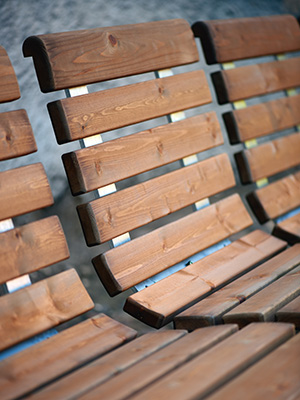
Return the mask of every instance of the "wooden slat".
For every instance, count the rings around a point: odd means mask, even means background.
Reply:
[[[288,212],[295,208],[300,206],[300,171],[259,189],[247,196],[248,201],[253,211],[261,223],[263,223],[271,219],[279,217],[279,216]]]
[[[166,324],[172,320],[176,314],[193,304],[206,294],[233,278],[246,271],[257,263],[263,260],[277,252],[286,246],[285,242],[278,240],[262,231],[257,231],[252,232],[231,244],[191,265],[190,265],[147,288],[128,297],[124,306],[124,310],[135,317],[152,326],[158,328]]]
[[[98,199],[86,204],[77,207],[85,236],[88,245],[93,245],[101,243],[167,215],[194,203],[204,198],[214,195],[235,185],[235,181],[229,158],[226,153],[169,173]]]
[[[72,399],[82,395],[89,390],[111,378],[138,363],[145,358],[146,358],[176,341],[185,335],[186,331],[165,330],[165,331],[147,333],[141,336],[130,343],[125,345],[118,349],[96,360],[84,367],[48,386],[44,389],[32,396],[32,400],[51,398],[58,400],[63,400]]]
[[[294,399],[299,398],[300,390],[300,384],[299,373],[300,365],[299,361],[300,357],[300,336],[299,334],[294,337],[275,350],[216,393],[209,398],[211,400],[222,400],[226,399],[235,400],[246,399],[244,400],[265,399],[279,400],[288,399]]]
[[[208,149],[223,144],[221,129],[215,112],[210,112],[158,127],[131,135],[72,152],[63,155],[63,160],[73,195],[84,193],[158,167],[176,161],[185,157]]]
[[[291,15],[279,15],[273,16],[247,18],[240,18],[220,20],[202,21],[196,22],[192,27],[195,36],[200,37],[208,64],[229,62],[229,61],[274,54],[295,51],[300,49],[300,32],[298,23],[295,17]]]
[[[215,346],[201,355],[195,358],[184,366],[176,370],[152,385],[148,388],[132,398],[132,400],[136,400],[141,399],[145,400],[167,398],[174,400],[195,399],[202,399],[216,390],[242,372],[286,341],[293,335],[293,326],[288,324],[269,324],[252,324],[248,327],[236,333]]]
[[[132,286],[202,250],[251,225],[252,221],[239,196],[235,194],[212,205],[153,231],[147,234],[104,253],[96,257],[92,260],[99,277],[110,294],[114,295]]]
[[[48,104],[48,108],[58,143],[62,143],[79,139],[125,126],[190,108],[202,105],[211,102],[211,95],[204,71],[198,70],[178,75],[143,82],[79,96],[60,100]]]
[[[41,163],[38,163],[18,168],[11,170],[0,172],[0,220],[9,218],[45,207],[49,206],[53,204],[53,199],[50,186],[44,169]]]
[[[69,252],[65,237],[60,223],[58,217],[53,216],[4,232],[0,234],[0,263],[1,267],[0,274],[0,284],[22,275],[30,273],[47,266],[63,260],[69,257]]]
[[[276,320],[280,322],[287,322],[292,323],[297,327],[295,328],[300,329],[300,295],[293,300],[277,311],[276,316]]]
[[[0,47],[0,103],[16,100],[20,97],[20,92],[19,87],[15,73],[15,72],[6,51],[1,45]]]
[[[176,328],[182,328],[192,330],[205,326],[218,324],[222,324],[222,316],[229,311],[268,285],[300,264],[300,245],[296,245],[279,254],[263,264],[257,267],[240,278],[222,288],[183,312],[176,317],[174,321]]]
[[[300,95],[296,95],[294,96],[286,97],[267,102],[258,104],[223,114],[224,119],[230,140],[232,144],[243,142],[255,138],[271,134],[277,131],[290,128],[299,124],[300,124]]]
[[[300,213],[288,218],[281,222],[276,225],[272,233],[276,236],[283,238],[287,238],[285,239],[291,244],[297,243],[300,242]]]
[[[212,78],[216,89],[219,103],[222,104],[274,92],[295,87],[300,85],[300,76],[299,72],[300,66],[300,58],[292,58],[283,60],[240,67],[232,69],[220,71],[212,74]]]
[[[235,158],[238,166],[240,175],[243,183],[248,183],[256,181],[263,178],[268,177],[296,166],[299,164],[300,144],[300,133],[295,133],[260,145],[235,154]]]
[[[0,351],[41,332],[51,328],[91,309],[94,304],[86,291],[75,270],[71,269],[7,295],[0,298],[0,316],[1,320],[0,333]]]
[[[123,343],[133,339],[137,335],[134,330],[125,326],[103,314],[99,314],[72,327],[8,358],[1,361],[0,366],[0,388],[2,400],[20,397],[42,385],[83,364],[119,346]]]
[[[297,267],[286,275],[282,277],[252,297],[224,315],[223,319],[225,323],[237,323],[241,328],[251,322],[274,321],[276,312],[282,307],[300,294],[300,267]]]
[[[4,160],[8,159],[29,154],[37,151],[37,148],[32,129],[27,114],[25,110],[18,110],[2,113],[0,115],[0,160]]]
[[[24,42],[23,51],[25,57],[32,56],[41,88],[43,92],[69,88],[135,74],[163,69],[194,62],[198,60],[198,52],[189,23],[182,19],[161,21],[139,24],[99,28],[94,29],[43,35],[30,37]]]

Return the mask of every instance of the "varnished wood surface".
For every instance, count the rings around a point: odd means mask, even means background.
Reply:
[[[114,295],[132,286],[206,248],[251,225],[252,221],[239,196],[235,194],[214,204],[155,230],[145,235],[106,252],[92,260],[98,274],[109,293]]]
[[[18,83],[16,75],[7,53],[5,49],[0,45],[0,103],[16,100],[20,97],[20,92]]]
[[[0,263],[1,267],[0,274],[0,284],[22,275],[27,274],[55,263],[63,260],[69,257],[69,251],[61,225],[57,216],[53,216],[38,221],[32,222],[24,226],[0,233]]]
[[[28,38],[23,45],[23,52],[25,57],[32,56],[41,88],[43,92],[69,88],[140,73],[163,69],[194,62],[198,60],[198,52],[189,23],[182,19],[161,21],[130,25],[98,28],[93,29],[35,36]]]
[[[44,169],[41,163],[39,163],[21,167],[11,170],[0,172],[0,220],[9,218],[45,207],[49,206],[53,204],[53,198],[47,177]]]
[[[202,300],[180,314],[175,319],[175,324],[176,328],[193,330],[204,326],[218,324],[222,323],[222,316],[229,311],[259,291],[296,267],[300,262],[300,245],[296,245],[273,257],[268,261],[212,294],[208,297]]]
[[[63,160],[73,195],[87,192],[163,165],[176,161],[185,157],[208,149],[223,144],[223,140],[220,126],[215,112],[210,112],[192,117],[176,122],[156,127],[149,130],[126,136],[94,146],[69,153],[63,155]]]
[[[300,86],[300,76],[299,72],[300,66],[300,57],[296,58],[291,58],[283,60],[244,66],[232,69],[220,71],[212,74],[213,81],[216,89],[219,103],[223,104],[228,102],[232,102],[278,91],[295,87]]]
[[[0,317],[1,321],[0,332],[0,351],[30,337],[60,324],[93,308],[94,304],[85,289],[75,270],[71,269],[39,282],[33,284],[15,292],[6,295],[0,298]]]
[[[57,334],[0,362],[0,383],[1,399],[6,400],[18,397],[27,393],[73,369],[83,364],[112,350],[125,342],[132,340],[136,336],[136,332],[132,329],[123,325],[103,314],[99,314]]]
[[[261,231],[254,231],[249,234],[216,252],[193,264],[188,266],[147,288],[128,297],[124,307],[125,311],[146,323],[157,328],[171,321],[175,315],[197,301],[202,296],[242,273],[246,272],[250,267],[272,255],[282,249],[287,244]],[[208,302],[212,295],[203,301]]]
[[[276,15],[261,17],[203,21],[196,22],[192,27],[194,33],[196,37],[200,37],[208,64],[227,62],[242,59],[261,56],[288,52],[295,51],[300,49],[300,32],[298,23],[295,17],[291,15]]]
[[[103,197],[86,204],[77,207],[88,246],[101,243],[174,212],[205,198],[225,190],[235,185],[235,181],[231,165],[227,154],[223,154],[177,170],[150,180]]]
[[[297,327],[295,328],[300,329],[300,295],[293,300],[277,311],[276,316],[276,320],[280,322],[285,322],[292,323]]]
[[[125,126],[205,104],[211,102],[211,93],[203,70],[198,70],[159,79],[151,80],[98,92],[91,93],[71,98],[62,99],[48,104],[48,108],[58,143],[64,143]]]
[[[300,95],[296,95],[294,96],[286,97],[263,103],[258,104],[230,112],[226,113],[223,115],[231,142],[234,143],[244,142],[251,139],[271,134],[280,130],[287,129],[300,124]]]
[[[4,160],[12,158],[29,154],[36,151],[37,147],[29,120],[27,114],[25,110],[18,110],[2,113],[0,115],[0,160]]]
[[[292,244],[300,242],[300,213],[290,217],[279,223],[275,226],[273,233],[274,235],[282,238],[286,238],[287,241]]]

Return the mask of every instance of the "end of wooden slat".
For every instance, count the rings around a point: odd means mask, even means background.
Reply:
[[[227,131],[230,142],[230,144],[237,144],[242,142],[240,138],[238,127],[237,123],[236,122],[235,116],[233,112],[228,112],[223,114],[223,118]]]
[[[57,141],[58,144],[63,144],[71,141],[76,139],[72,139],[67,120],[65,116],[65,115],[62,103],[60,100],[49,103],[47,106],[50,117]]]
[[[262,224],[270,220],[270,219],[263,207],[256,192],[252,192],[246,196],[246,198],[252,210],[260,223]]]
[[[100,255],[93,258],[92,261],[94,267],[99,278],[110,296],[112,297],[124,291],[124,290],[117,280],[115,278],[111,271],[109,266],[107,262],[105,254],[100,254]]]
[[[71,152],[63,155],[62,158],[63,163],[66,173],[71,191],[73,196],[79,195],[87,192],[82,175],[78,162],[78,160],[75,152]]]
[[[280,239],[287,241],[290,245],[294,245],[298,243],[300,243],[300,237],[297,235],[282,228],[278,225],[275,225],[274,230],[273,228],[272,234]]]
[[[207,64],[211,65],[217,63],[217,58],[214,45],[212,34],[207,23],[203,21],[196,21],[192,26],[192,30],[194,34],[194,36],[200,38],[202,47],[203,49]]]
[[[224,75],[221,70],[211,74],[212,81],[217,95],[218,103],[222,105],[230,102],[228,95],[224,78]]]
[[[244,151],[240,151],[242,152],[235,153],[234,156],[238,169],[240,178],[242,183],[245,184],[251,183],[253,182],[250,169],[247,158]]]
[[[222,318],[220,317],[215,318],[213,315],[204,315],[200,316],[195,314],[195,315],[190,314],[192,315],[180,315],[180,314],[174,318],[174,325],[175,329],[187,329],[188,331],[192,331],[196,329],[203,328],[211,326],[219,325],[223,324]]]
[[[170,322],[170,318],[166,319],[164,315],[153,311],[145,307],[141,304],[136,302],[130,297],[128,297],[125,303],[123,310],[130,315],[144,323],[154,328],[158,329]]]
[[[86,242],[87,246],[92,246],[96,245],[101,244],[101,240],[96,220],[95,215],[91,206],[90,203],[86,203],[88,204],[84,204],[77,206],[77,210],[80,221]]]

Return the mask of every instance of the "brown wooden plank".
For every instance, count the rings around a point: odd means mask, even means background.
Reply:
[[[300,295],[293,300],[277,311],[276,316],[276,320],[280,322],[287,322],[292,323],[297,327],[295,328],[300,329]]]
[[[286,246],[286,243],[278,240],[262,231],[257,230],[246,235],[218,251],[191,265],[190,265],[147,288],[128,297],[124,306],[124,310],[135,317],[152,326],[158,328],[172,320],[174,316],[194,303],[209,292],[244,272],[256,264],[277,252]]]
[[[299,361],[300,357],[300,334],[289,340],[239,376],[223,388],[222,388],[208,399],[213,400],[221,400],[226,399],[235,400],[246,399],[244,400],[265,399],[279,400],[290,399],[294,399],[299,398],[300,390],[300,386],[299,373],[300,365]]]
[[[135,134],[123,137],[94,146],[68,153],[63,155],[63,160],[73,195],[84,193],[152,169],[176,161],[185,157],[208,149],[223,144],[222,132],[215,112],[209,112],[168,124]]]
[[[5,49],[0,45],[0,103],[16,100],[20,97],[20,92],[18,83],[16,75],[12,65]]]
[[[111,239],[126,232],[144,225],[192,204],[200,200],[225,190],[235,185],[235,181],[231,165],[227,154],[222,154],[155,178],[150,180],[103,197],[86,204],[81,205],[77,208],[85,236],[88,245],[94,245]]]
[[[241,179],[243,183],[248,183],[256,181],[263,178],[268,177],[296,166],[299,164],[300,144],[300,133],[295,133],[260,145],[235,154],[235,158],[237,163]]]
[[[37,163],[23,167],[16,168],[8,171],[0,172],[0,220],[6,219],[52,205],[53,201],[51,190],[44,168],[41,163]]]
[[[164,331],[148,333],[141,336],[130,343],[125,345],[106,355],[92,362],[75,372],[66,376],[43,389],[32,396],[32,399],[36,399],[54,398],[57,400],[65,400],[77,397],[96,386],[110,379],[144,359],[169,345],[175,341],[177,341],[186,334],[186,331],[178,331],[166,330]],[[219,331],[220,338],[225,331]]]
[[[96,270],[105,287],[110,294],[114,295],[132,286],[206,248],[251,225],[252,221],[239,196],[235,194],[214,204],[155,230],[147,234],[104,253],[96,257],[92,260]]]
[[[277,131],[290,128],[299,124],[300,124],[300,95],[296,95],[294,96],[286,97],[267,102],[258,104],[223,114],[223,116],[230,139],[232,144],[243,142],[255,138],[271,134]]]
[[[82,283],[75,270],[71,269],[49,278],[2,297],[0,299],[0,316],[2,322],[0,328],[0,351],[41,332],[64,322],[93,308],[93,303]]]
[[[55,263],[63,260],[69,257],[69,252],[66,240],[58,217],[52,216],[2,233],[0,233],[0,263],[1,267],[0,274],[0,284],[21,275],[27,274]]]
[[[19,110],[2,113],[0,115],[0,160],[4,160],[12,158],[29,154],[33,152],[37,151],[37,148],[32,129],[27,114],[25,110]]]
[[[219,103],[222,104],[274,92],[295,87],[300,85],[300,76],[299,72],[300,66],[300,58],[292,58],[284,60],[245,66],[227,70],[219,71],[211,75],[216,89]]]
[[[103,314],[100,314],[73,326],[27,349],[1,361],[0,366],[0,388],[2,400],[19,397],[34,389],[91,360],[102,355],[126,342],[131,340],[136,336],[136,332],[132,329],[114,320]]]
[[[69,88],[135,74],[173,67],[198,61],[198,52],[189,23],[182,19],[160,21],[130,25],[109,27],[36,36],[27,38],[23,45],[23,52],[25,57],[32,56],[41,88],[43,92]]]
[[[285,239],[291,244],[297,243],[300,242],[300,213],[288,218],[281,222],[276,225],[272,233],[276,236],[283,238],[287,238]]]
[[[150,119],[163,116],[171,113],[202,105],[211,102],[211,95],[204,71],[199,70],[159,79],[151,80],[98,92],[91,93],[84,95],[60,100],[48,104],[48,108],[58,143],[63,143],[79,139]]]
[[[200,37],[208,64],[221,63],[242,59],[267,55],[296,51],[300,49],[300,32],[297,20],[293,15],[276,15],[263,17],[240,18],[220,20],[200,21],[193,24],[192,28],[195,36]]]
[[[293,334],[293,326],[288,324],[267,324],[252,324],[248,327],[232,335],[203,354],[198,356],[184,366],[172,372],[137,395],[132,397],[132,400],[136,400],[141,399],[145,400],[167,398],[174,400],[195,399],[202,399],[213,392],[245,370],[250,366],[268,354],[290,338]]]
[[[175,324],[176,328],[191,330],[210,325],[221,324],[223,315],[259,291],[297,266],[300,262],[300,245],[296,245],[273,257],[268,261],[217,291],[175,317]]]
[[[224,323],[237,323],[241,327],[255,321],[259,322],[266,321],[274,321],[276,312],[282,307],[300,294],[300,267],[297,267],[290,272],[265,288],[253,296],[224,315],[223,316]]]

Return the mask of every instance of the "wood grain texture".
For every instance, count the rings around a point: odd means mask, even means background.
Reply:
[[[63,160],[73,195],[84,193],[158,167],[176,161],[185,157],[208,149],[223,144],[221,129],[215,112],[210,112],[192,117],[176,122],[156,127],[149,130],[126,136],[97,145],[72,152],[63,155]]]
[[[48,339],[37,344],[2,361],[0,365],[0,387],[2,400],[6,400],[18,397],[24,395],[29,392],[79,366],[114,349],[124,343],[131,340],[136,336],[136,332],[132,329],[118,322],[103,314],[99,314],[57,334]]]
[[[203,354],[196,357],[191,361],[182,367],[172,372],[137,395],[132,397],[132,400],[136,400],[141,399],[145,400],[162,399],[162,398],[175,400],[194,399],[202,399],[228,382],[292,337],[293,333],[293,326],[289,324],[270,324],[252,324],[248,327],[236,333],[207,351]]]
[[[246,400],[267,399],[277,400],[292,399],[299,398],[300,390],[299,370],[300,366],[299,360],[300,356],[300,336],[299,334],[289,340],[239,376],[223,388],[210,397],[210,400],[221,400],[225,399],[238,400],[242,398]]]
[[[32,129],[27,114],[25,110],[18,110],[2,113],[0,115],[0,160],[4,160],[8,159],[29,154],[37,151],[37,148]]]
[[[291,323],[295,325],[297,329],[300,329],[300,295],[293,300],[277,311],[276,316],[276,320],[280,322],[286,322]]]
[[[152,285],[147,288],[128,297],[124,306],[124,310],[135,317],[152,326],[158,328],[166,324],[172,320],[174,316],[196,302],[204,295],[217,288],[228,281],[245,272],[251,267],[284,248],[285,242],[279,240],[261,231],[256,230],[216,252]],[[206,299],[210,300],[211,295]]]
[[[223,114],[224,119],[229,137],[232,144],[243,142],[255,138],[271,134],[280,130],[287,129],[300,124],[300,95],[290,96],[263,103],[258,104]]]
[[[171,20],[121,26],[117,26],[36,36],[27,38],[23,45],[23,53],[25,57],[32,56],[42,92],[69,88],[140,73],[158,70],[186,64],[198,61],[198,52],[189,23],[182,19]]]
[[[223,323],[222,316],[244,301],[299,265],[300,261],[300,245],[295,245],[281,253],[229,284],[204,299],[175,317],[175,328],[193,330],[205,326],[219,324]]]
[[[294,133],[254,147],[235,154],[235,158],[239,171],[240,176],[243,183],[247,183],[254,182],[260,179],[271,176],[289,169],[298,165],[299,164],[300,144],[300,133]]]
[[[0,103],[16,100],[20,97],[20,92],[18,83],[16,75],[7,53],[5,49],[0,45]]]
[[[210,246],[251,225],[252,221],[239,196],[235,194],[214,204],[155,230],[147,234],[104,253],[96,257],[92,260],[96,270],[100,278],[110,295],[114,295],[132,286],[165,269]]]
[[[39,282],[33,284],[15,292],[6,295],[0,298],[0,318],[2,322],[0,328],[0,350],[4,349],[64,322],[91,309],[94,305],[83,285],[75,270],[71,269]]]
[[[58,143],[64,143],[122,127],[154,118],[160,117],[172,113],[212,102],[209,87],[203,70],[198,70],[159,79],[151,80],[98,92],[60,100],[48,104],[48,108]]]
[[[78,206],[77,208],[85,236],[88,245],[94,245],[111,239],[126,232],[144,225],[192,204],[202,199],[223,191],[235,185],[235,181],[231,165],[227,154],[222,154],[166,174],[95,200],[89,203]]]
[[[196,22],[192,27],[195,36],[200,37],[208,64],[229,62],[230,61],[261,56],[296,51],[300,49],[300,32],[298,23],[295,17],[291,15],[276,15],[272,16],[247,18],[241,18],[205,21]]]
[[[278,91],[300,86],[300,76],[299,72],[300,66],[300,58],[290,58],[284,60],[245,66],[227,70],[219,71],[211,75],[215,86],[219,103],[223,104],[228,102],[232,102]]]
[[[44,169],[41,163],[39,163],[21,167],[11,170],[0,172],[0,220],[9,218],[45,207],[49,206],[53,204],[53,199],[50,186]]]
[[[288,218],[281,222],[276,225],[273,231],[274,235],[282,238],[286,238],[287,241],[291,244],[299,243],[300,241],[300,213]]]
[[[58,217],[53,216],[41,220],[30,223],[19,228],[17,228],[0,233],[0,263],[1,267],[0,276],[0,284],[22,275],[27,274],[68,258],[69,252],[66,240],[60,223]]]

